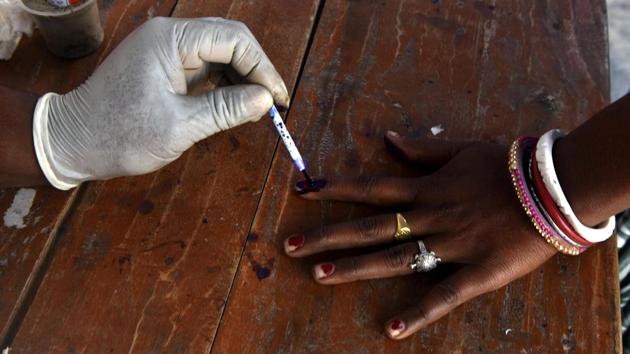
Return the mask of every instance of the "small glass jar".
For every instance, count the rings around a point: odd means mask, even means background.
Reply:
[[[64,8],[58,8],[47,4],[45,0],[22,0],[21,4],[23,9],[32,15],[38,28],[44,39],[48,49],[55,55],[66,58],[78,58],[95,52],[103,41],[104,35],[100,22],[98,8],[96,0],[85,0],[78,5]],[[34,2],[39,6],[33,6]]]

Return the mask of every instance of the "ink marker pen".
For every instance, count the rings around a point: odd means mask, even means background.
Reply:
[[[307,182],[311,185],[313,184],[313,181],[308,174],[306,170],[306,166],[304,161],[294,142],[285,125],[275,105],[272,106],[269,112],[270,117],[271,117],[275,127],[282,140],[294,163],[297,169],[302,172]]]

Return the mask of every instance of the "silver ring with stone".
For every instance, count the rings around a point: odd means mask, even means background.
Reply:
[[[428,251],[423,241],[419,240],[417,242],[419,249],[419,253],[414,256],[414,260],[411,262],[410,267],[413,271],[420,272],[427,272],[437,267],[438,263],[441,262],[441,258],[437,257],[434,252]]]

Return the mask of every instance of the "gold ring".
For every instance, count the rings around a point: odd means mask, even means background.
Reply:
[[[394,236],[395,240],[400,241],[406,240],[406,239],[410,238],[411,232],[411,230],[406,220],[400,213],[396,213],[397,223],[396,232],[395,230]]]

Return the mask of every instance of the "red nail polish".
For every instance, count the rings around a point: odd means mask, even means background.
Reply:
[[[317,279],[320,279],[325,278],[329,276],[333,273],[335,268],[333,264],[331,263],[326,263],[316,266],[315,271],[315,275]]]
[[[327,263],[322,265],[321,264],[321,268],[325,275],[328,276],[332,273],[334,269],[334,265],[329,263]]]
[[[395,320],[390,323],[389,330],[389,332],[392,337],[396,337],[402,333],[405,329],[405,325],[403,321],[399,320]]]
[[[302,247],[304,244],[305,239],[303,235],[299,235],[295,236],[292,236],[287,239],[287,249],[290,253]]]
[[[404,327],[402,323],[402,321],[398,320],[394,320],[391,324],[391,326],[390,326],[392,330],[400,330]]]

